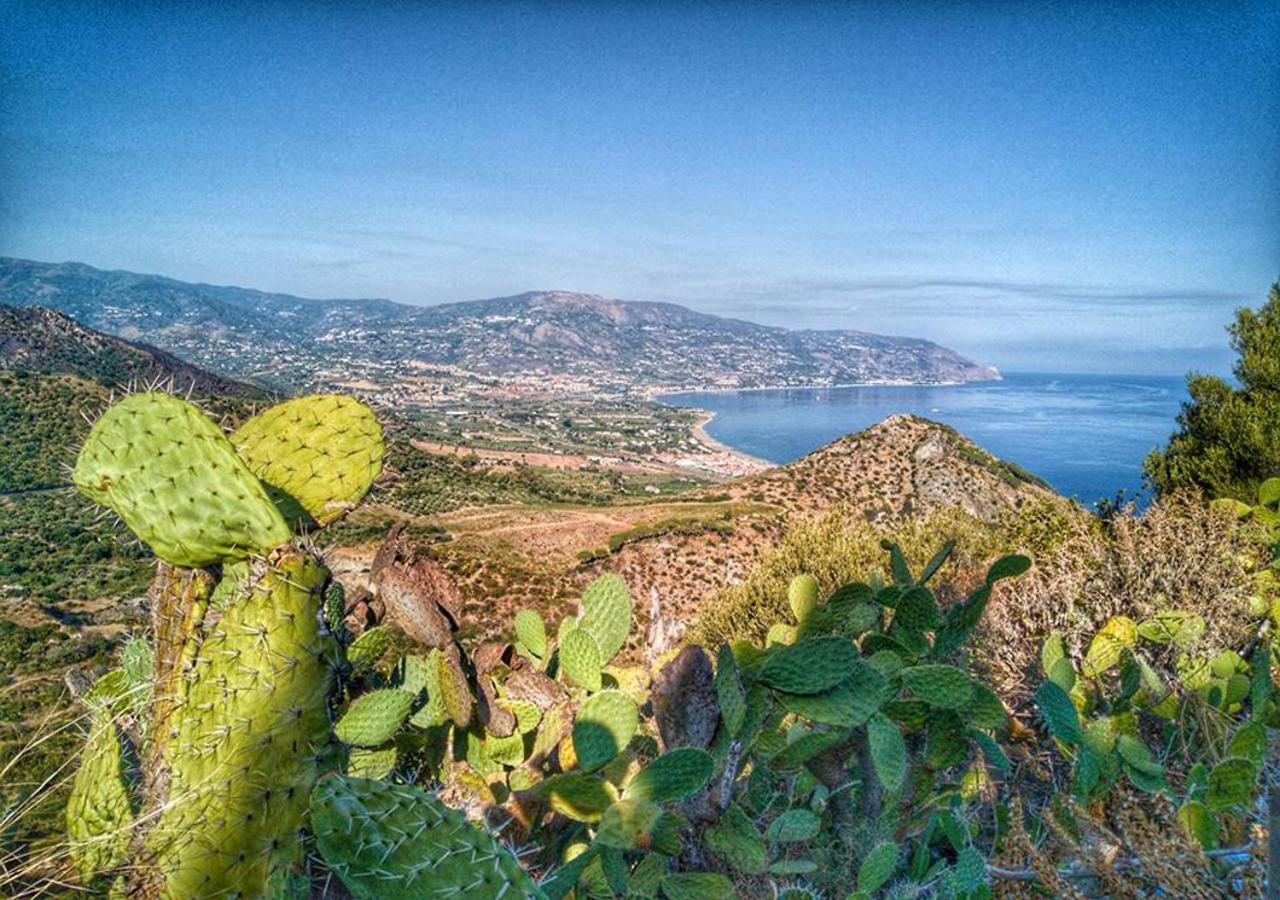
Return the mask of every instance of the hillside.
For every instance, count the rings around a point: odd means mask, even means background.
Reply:
[[[191,284],[157,276],[96,269],[79,263],[54,264],[0,258],[0,304],[49,306],[103,331],[133,339],[142,337],[206,367],[232,375],[301,386],[342,381],[384,385],[413,367],[447,367],[455,377],[528,379],[525,388],[569,394],[882,382],[934,383],[992,379],[999,375],[929,341],[851,331],[790,330],[702,314],[674,304],[624,301],[561,291],[526,293],[510,297],[417,308],[381,300],[314,300],[231,287]]]
[[[819,512],[837,505],[852,505],[870,519],[902,516],[944,507],[955,507],[983,520],[991,520],[1003,511],[1019,507],[1026,499],[1055,496],[1045,482],[1015,465],[992,455],[947,425],[912,415],[894,415],[859,433],[844,436],[794,462],[735,481],[724,488],[733,496],[770,503],[784,508]]]
[[[703,598],[742,579],[791,526],[837,508],[849,509],[857,517],[887,525],[911,515],[956,508],[987,522],[1036,500],[1069,505],[1032,476],[988,453],[946,425],[903,414],[841,439],[791,464],[674,498],[587,505],[509,503],[447,511],[431,517],[432,539],[449,536],[430,550],[460,583],[470,621],[480,634],[501,627],[517,609],[530,605],[556,618],[559,605],[596,574],[616,571],[646,600],[656,592],[665,615],[693,624]],[[357,587],[372,556],[372,544],[342,549],[334,564]],[[361,512],[363,519],[389,522],[404,515],[397,497],[389,491],[382,502]]]
[[[264,399],[267,395],[264,391],[205,371],[155,347],[129,341],[90,329],[65,314],[47,308],[0,306],[0,370],[70,376],[110,386],[163,382],[171,384],[173,390],[205,396],[235,396]]]

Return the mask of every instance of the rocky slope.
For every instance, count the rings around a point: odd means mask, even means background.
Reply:
[[[560,379],[562,389],[583,391],[819,385],[886,381],[932,383],[991,379],[998,374],[930,341],[850,331],[795,331],[702,314],[674,304],[621,301],[593,295],[554,291],[428,307],[407,306],[383,300],[311,300],[232,287],[191,284],[157,276],[101,270],[75,263],[55,264],[0,258],[0,303],[17,306],[41,305],[58,309],[96,328],[132,339],[143,338],[201,364],[232,375],[267,374],[274,380],[297,385],[318,383],[336,372],[377,382],[414,365],[448,366],[474,374]]]

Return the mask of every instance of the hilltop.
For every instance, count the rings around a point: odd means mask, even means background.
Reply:
[[[510,297],[419,307],[378,300],[313,300],[240,288],[187,283],[158,276],[96,269],[79,263],[55,264],[0,257],[0,304],[52,307],[98,329],[130,339],[143,338],[215,371],[297,386],[358,383],[384,392],[411,374],[431,374],[453,380],[498,379],[515,392],[565,394],[638,393],[697,388],[749,388],[767,386],[816,386],[868,382],[946,383],[997,378],[998,374],[930,341],[852,331],[790,330],[704,314],[673,304],[618,300],[567,291],[529,292]]]
[[[889,417],[863,431],[842,437],[796,461],[733,482],[724,488],[734,497],[754,499],[783,507],[820,512],[841,504],[858,508],[868,519],[893,518],[938,508],[954,507],[983,520],[992,520],[1002,512],[1020,507],[1029,497],[1055,496],[1045,481],[1012,463],[994,456],[949,426],[908,413]]]

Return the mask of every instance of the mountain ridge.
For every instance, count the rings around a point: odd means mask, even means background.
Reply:
[[[98,269],[82,263],[47,263],[0,257],[0,305],[53,307],[96,329],[131,339],[141,338],[203,366],[236,377],[256,377],[297,387],[331,384],[339,373],[374,381],[405,365],[444,365],[499,378],[552,376],[565,382],[548,384],[552,391],[609,390],[627,392],[684,389],[825,386],[848,383],[945,383],[999,378],[997,373],[929,340],[856,331],[793,330],[698,312],[674,303],[621,300],[568,291],[529,291],[517,295],[418,307],[387,300],[315,300],[236,287],[195,284],[164,277]]]
[[[175,392],[191,392],[201,395],[238,396],[265,400],[266,391],[203,370],[168,352],[144,343],[130,341],[89,328],[64,313],[42,307],[13,307],[0,305],[0,370],[31,372],[44,375],[70,376],[97,382],[108,387],[165,383]]]

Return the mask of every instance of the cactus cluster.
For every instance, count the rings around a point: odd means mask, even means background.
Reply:
[[[1040,714],[1059,751],[1071,765],[1071,795],[1083,805],[1106,796],[1122,777],[1140,791],[1165,794],[1179,800],[1179,821],[1205,850],[1216,849],[1225,830],[1241,831],[1243,818],[1259,789],[1268,742],[1266,727],[1275,724],[1277,711],[1268,646],[1260,643],[1249,662],[1233,650],[1206,651],[1200,646],[1206,623],[1194,614],[1169,609],[1138,623],[1121,615],[1109,619],[1092,637],[1078,669],[1061,635],[1050,635],[1042,647],[1041,664],[1045,680],[1035,694]],[[1187,763],[1181,792],[1166,775],[1169,763]],[[1212,765],[1191,756],[1198,744],[1212,746]],[[1156,654],[1173,662],[1162,667]]]
[[[329,700],[341,655],[321,613],[328,570],[293,537],[301,508],[318,524],[330,522],[359,502],[381,469],[382,431],[366,406],[345,398],[302,397],[254,416],[230,438],[194,404],[154,390],[129,396],[107,409],[92,427],[72,474],[78,490],[111,509],[162,562],[150,593],[154,645],[126,656],[122,668],[105,675],[90,695],[92,727],[66,813],[71,853],[84,881],[111,880],[129,895],[165,897],[264,896],[301,869],[307,801],[330,744]]]

